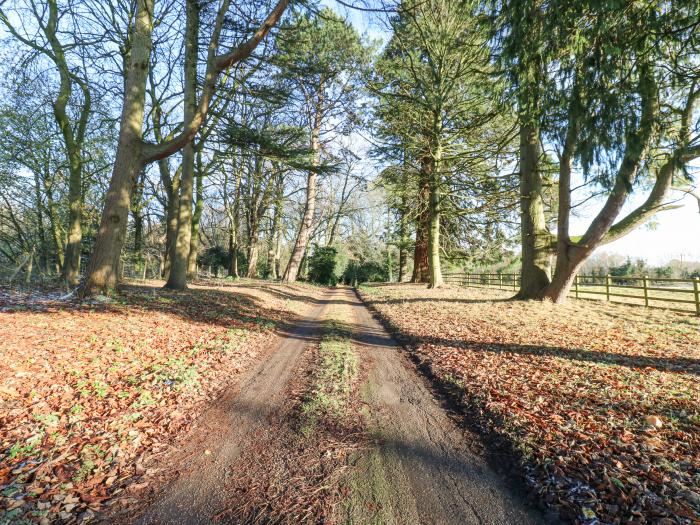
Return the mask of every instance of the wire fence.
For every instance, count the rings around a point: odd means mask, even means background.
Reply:
[[[138,260],[134,261],[123,261],[121,265],[121,280],[141,281],[154,280],[162,279],[164,274],[164,268],[159,260],[151,261]],[[213,266],[197,265],[196,276],[199,279],[208,279],[221,277],[225,275],[225,268],[221,266]]]
[[[568,296],[584,299],[596,299],[629,304],[634,304],[695,314],[700,316],[700,278],[661,278],[646,276],[613,276],[577,275]],[[446,283],[469,287],[486,287],[515,292],[519,289],[521,277],[517,274],[448,272],[443,276]]]

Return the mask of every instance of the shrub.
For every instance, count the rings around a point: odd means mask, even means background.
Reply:
[[[315,246],[314,251],[308,261],[308,277],[310,281],[320,284],[335,286],[338,282],[338,276],[336,275],[337,257],[337,250],[332,247],[323,247]]]

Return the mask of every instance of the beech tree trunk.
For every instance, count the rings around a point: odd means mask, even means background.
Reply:
[[[70,174],[69,181],[69,207],[68,232],[63,270],[63,275],[66,283],[72,286],[77,285],[80,279],[80,261],[82,237],[82,226],[81,228],[83,198],[82,197],[82,159],[69,169]],[[71,166],[75,163],[71,161]]]
[[[186,288],[187,282],[188,262],[192,230],[192,206],[194,182],[194,168],[193,163],[194,151],[191,142],[183,148],[182,158],[183,164],[180,187],[180,194],[178,203],[176,236],[170,254],[170,272],[165,287],[170,289],[181,290]]]
[[[131,200],[131,208],[134,236],[133,249],[135,253],[141,256],[144,248],[143,237],[143,219],[142,208],[143,190],[145,171],[142,171],[139,176],[133,190]]]
[[[48,273],[49,269],[48,261],[49,257],[48,248],[46,240],[46,233],[44,225],[44,220],[43,205],[42,201],[40,175],[38,171],[34,171],[34,199],[36,227],[39,234],[40,250],[38,260],[38,264],[41,268],[43,262],[43,270]]]
[[[248,267],[246,275],[249,278],[257,278],[258,276],[257,266],[259,250],[258,248],[259,240],[259,225],[255,217],[250,224],[249,230],[248,249],[247,253],[248,261]]]
[[[229,246],[228,253],[229,261],[228,272],[228,276],[232,277],[237,278],[239,277],[238,268],[237,245],[235,238],[236,234],[235,229],[232,224],[229,230]]]
[[[274,210],[272,219],[270,235],[269,239],[268,256],[267,264],[268,268],[268,279],[277,280],[279,276],[278,269],[280,227],[283,202],[283,178],[279,174],[276,181]]]
[[[153,0],[138,0],[136,17],[132,34],[132,45],[120,125],[120,131],[114,166],[96,239],[95,247],[89,265],[87,278],[80,292],[82,296],[105,292],[113,292],[118,284],[119,260],[125,237],[132,186],[144,166],[142,132],[146,86],[152,41],[152,28]]]
[[[64,235],[56,203],[53,197],[52,181],[47,166],[43,176],[44,178],[44,191],[46,195],[47,203],[47,212],[51,229],[52,240],[56,251],[56,268],[59,274],[62,274],[64,262]]]
[[[191,140],[182,148],[182,169],[178,207],[177,234],[170,255],[170,272],[165,287],[171,289],[181,290],[186,288],[189,265],[189,258],[192,235],[192,211],[195,171],[195,145]],[[185,128],[193,121],[197,108],[197,77],[199,22],[199,7],[196,0],[186,0],[185,54],[184,65],[184,122]]]
[[[170,254],[177,235],[177,229],[179,194],[181,167],[178,168],[171,179],[167,172],[168,168],[167,158],[158,162],[161,173],[161,178],[164,182],[166,193],[167,202],[166,207],[166,235],[165,250],[162,276],[167,280],[169,277],[171,264]]]
[[[200,158],[198,158],[198,168],[196,176],[196,200],[194,213],[192,217],[190,247],[188,257],[188,278],[192,278],[196,277],[198,252],[199,246],[199,235],[200,223],[204,205],[203,184],[204,174]]]
[[[119,278],[119,261],[122,247],[125,239],[130,200],[130,189],[139,173],[143,168],[143,161],[132,152],[138,151],[141,137],[134,137],[125,132],[122,136],[117,151],[112,179],[107,194],[101,222],[96,239],[95,249],[91,258],[88,270],[88,277],[82,288],[82,295],[90,295],[102,292],[113,293],[116,289]],[[125,144],[131,144],[131,149]]]

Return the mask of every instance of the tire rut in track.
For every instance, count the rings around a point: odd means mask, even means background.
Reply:
[[[355,476],[365,481],[355,485],[359,494],[349,521],[354,523],[487,524],[532,524],[544,522],[539,513],[533,509],[494,472],[483,457],[469,449],[467,437],[439,404],[413,366],[390,336],[353,292],[346,290],[346,299],[352,306],[357,344],[363,348],[362,356],[372,362],[365,394],[371,413],[370,420],[378,441],[377,448],[359,463],[364,471]]]
[[[223,400],[207,412],[197,430],[197,439],[193,439],[187,446],[190,459],[180,467],[177,480],[171,482],[136,522],[140,525],[166,523],[193,525],[211,523],[214,515],[224,506],[231,495],[226,491],[226,476],[231,474],[230,467],[251,441],[275,431],[271,421],[275,413],[283,408],[286,400],[286,385],[299,359],[307,345],[317,339],[321,330],[319,319],[323,318],[327,303],[323,300],[311,308],[310,312],[283,337],[277,349],[264,361],[240,384],[237,394]]]

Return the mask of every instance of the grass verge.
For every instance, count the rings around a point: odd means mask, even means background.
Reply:
[[[358,357],[353,349],[350,337],[350,332],[346,325],[336,319],[326,321],[325,333],[317,351],[316,366],[311,389],[303,401],[300,408],[300,430],[303,435],[309,437],[322,419],[326,425],[331,425],[344,420],[358,373]]]

